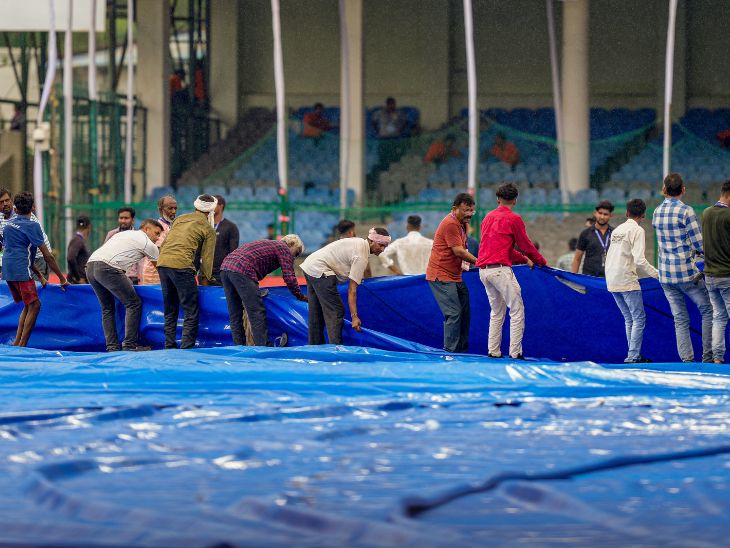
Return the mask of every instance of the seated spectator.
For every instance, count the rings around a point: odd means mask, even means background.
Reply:
[[[520,160],[520,154],[518,149],[514,143],[507,141],[505,135],[500,133],[495,136],[493,145],[488,152],[485,159],[493,157],[511,166],[513,171]]]
[[[453,134],[448,134],[443,140],[439,139],[435,140],[430,146],[423,159],[423,164],[433,163],[437,165],[447,162],[450,158],[462,156],[460,151],[453,146],[455,140]]]
[[[10,124],[10,131],[22,131],[25,124],[25,117],[23,113],[22,107],[20,103],[15,103],[14,108],[14,113],[11,119]]]
[[[405,151],[405,145],[401,142],[400,138],[406,136],[405,130],[406,126],[406,118],[403,112],[396,108],[396,102],[393,97],[387,98],[385,107],[377,110],[372,114],[371,123],[379,140],[378,147],[378,154],[379,162],[375,169],[379,172],[386,171],[392,163],[397,162]]]
[[[730,129],[726,129],[717,133],[716,136],[719,141],[721,146],[725,148],[730,148]]]
[[[568,242],[569,252],[564,254],[559,257],[556,264],[556,268],[562,270],[567,271],[571,270],[573,260],[577,246],[578,238],[571,238]]]
[[[315,139],[315,142],[319,142],[323,135],[332,128],[332,126],[324,114],[324,107],[322,103],[316,103],[312,111],[304,115],[303,120],[303,125],[302,136]]]
[[[388,139],[403,137],[406,123],[406,118],[403,112],[396,107],[396,101],[392,96],[386,99],[385,107],[377,110],[372,114],[371,122],[379,139]]]

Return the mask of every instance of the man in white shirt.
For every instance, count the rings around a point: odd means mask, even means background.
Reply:
[[[150,348],[137,345],[142,303],[126,273],[131,266],[136,264],[145,257],[152,261],[157,261],[160,249],[155,245],[163,229],[161,223],[152,219],[146,219],[138,230],[129,230],[117,233],[90,256],[86,268],[87,278],[100,303],[102,312],[102,323],[108,352],[120,350],[115,321],[115,297],[125,308],[125,337],[120,349],[127,351],[150,350]]]
[[[381,264],[397,275],[416,275],[425,274],[434,240],[425,237],[420,234],[421,224],[421,217],[417,215],[410,215],[407,220],[407,235],[392,242],[383,252],[380,256]],[[394,259],[398,262],[395,265]]]
[[[638,276],[658,278],[658,271],[645,259],[645,231],[639,225],[644,218],[647,206],[641,199],[633,199],[627,203],[627,220],[612,232],[610,245],[606,256],[605,271],[606,283],[624,317],[628,347],[628,353],[625,363],[647,363],[651,361],[640,355],[646,318]]]
[[[337,289],[337,282],[349,280],[348,299],[353,329],[360,331],[361,322],[358,316],[356,298],[358,285],[362,282],[364,271],[368,264],[369,254],[380,255],[392,240],[386,229],[378,227],[370,229],[367,239],[357,238],[344,238],[331,243],[310,255],[301,265],[308,286],[308,338],[310,346],[324,344],[324,328],[326,327],[330,344],[342,344],[342,331],[344,320],[344,306]]]

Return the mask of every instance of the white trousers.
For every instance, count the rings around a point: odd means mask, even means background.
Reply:
[[[512,268],[508,267],[481,268],[478,274],[485,288],[491,309],[488,342],[488,353],[500,357],[501,351],[502,330],[507,307],[510,311],[510,339],[509,356],[514,357],[522,355],[522,344],[525,320],[523,301],[521,295],[521,288],[513,272]]]

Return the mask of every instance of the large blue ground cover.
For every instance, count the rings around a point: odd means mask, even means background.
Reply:
[[[309,546],[505,545],[509,544],[650,545],[717,544],[727,538],[730,507],[729,377],[722,366],[658,364],[639,370],[588,363],[513,362],[476,357],[325,346],[285,349],[223,348],[104,354],[0,348],[0,543],[60,544]]]
[[[98,306],[88,287],[74,286],[66,294],[53,287],[42,290],[43,309],[31,344],[48,350],[0,347],[0,544],[107,545],[385,546],[550,545],[717,545],[727,538],[730,507],[730,378],[725,365],[657,363],[639,369],[607,364],[622,360],[625,350],[622,320],[602,281],[546,270],[517,269],[527,305],[526,353],[567,362],[491,360],[479,355],[448,356],[433,348],[441,345],[441,317],[422,277],[366,281],[360,292],[360,313],[367,330],[359,334],[346,327],[346,347],[232,348],[221,289],[203,287],[200,349],[125,353],[72,352],[68,349],[103,349]],[[644,292],[649,320],[644,353],[658,361],[677,360],[670,315],[659,285],[648,280]],[[271,334],[287,331],[294,346],[306,343],[306,306],[291,299],[285,289],[276,289],[266,298]],[[472,294],[472,351],[485,352],[488,306],[475,272],[466,276]],[[162,342],[159,288],[144,287],[143,340],[158,346]],[[18,312],[0,284],[0,338],[12,339]],[[698,346],[697,318],[693,316],[693,336]]]

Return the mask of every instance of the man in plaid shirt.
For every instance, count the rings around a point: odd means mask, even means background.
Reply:
[[[656,231],[659,253],[659,280],[669,303],[674,319],[678,352],[682,362],[695,362],[689,327],[689,317],[685,301],[685,294],[697,306],[702,318],[702,362],[712,362],[712,322],[713,310],[704,281],[698,276],[699,272],[694,261],[695,254],[703,254],[703,240],[698,220],[692,208],[680,201],[686,190],[681,176],[675,172],[665,177],[662,192],[666,199],[654,211],[652,223]]]
[[[294,258],[303,253],[304,247],[300,237],[291,233],[280,240],[259,240],[244,244],[239,247],[226,256],[221,265],[221,278],[227,301],[231,329],[234,345],[246,345],[242,317],[244,308],[250,321],[255,346],[272,346],[269,341],[265,307],[259,289],[259,281],[280,267],[284,281],[291,292],[298,300],[307,301],[307,297],[301,292],[294,270]]]

